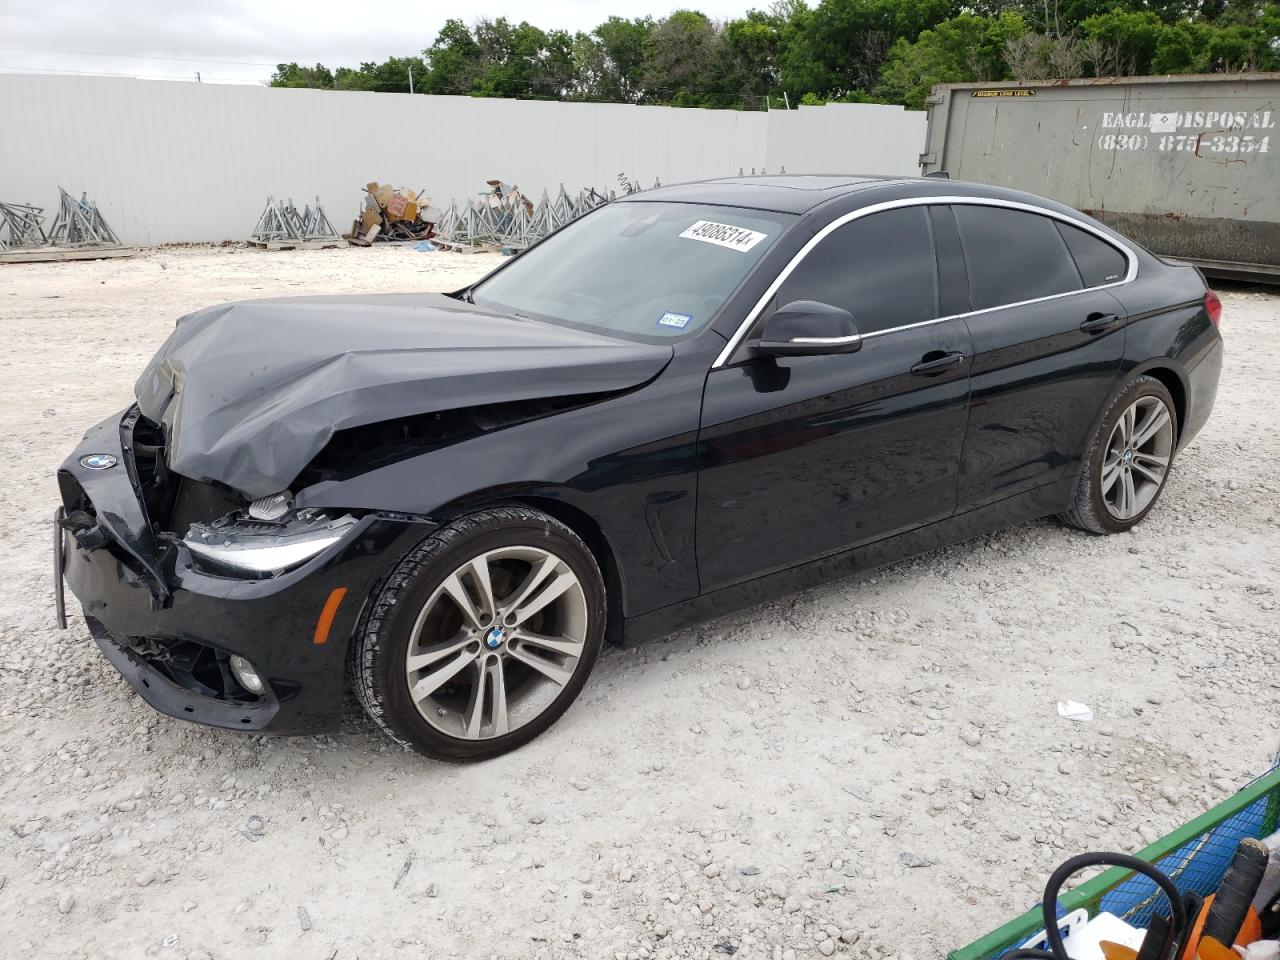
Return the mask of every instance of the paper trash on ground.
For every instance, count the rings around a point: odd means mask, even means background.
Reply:
[[[1094,719],[1093,710],[1085,704],[1069,700],[1064,702],[1058,701],[1058,712],[1060,717],[1079,722],[1088,722]]]

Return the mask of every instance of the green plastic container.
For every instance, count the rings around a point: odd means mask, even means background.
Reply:
[[[1212,893],[1216,890],[1240,840],[1247,837],[1263,838],[1280,829],[1280,766],[1267,773],[1228,800],[1135,854],[1140,858],[1157,866],[1184,892]],[[1092,916],[1101,911],[1111,912],[1137,927],[1145,927],[1154,911],[1168,909],[1153,882],[1122,868],[1113,868],[1061,895],[1058,902],[1065,913],[1085,907]],[[948,960],[994,960],[1007,950],[1019,946],[1044,929],[1042,908],[1038,905],[1026,913],[951,954]]]

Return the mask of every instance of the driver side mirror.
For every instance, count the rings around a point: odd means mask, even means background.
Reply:
[[[759,353],[769,356],[806,356],[851,353],[861,349],[861,337],[853,317],[847,310],[817,301],[800,300],[792,302],[776,310],[766,322],[757,349]]]

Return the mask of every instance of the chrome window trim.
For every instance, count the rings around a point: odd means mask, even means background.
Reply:
[[[787,342],[794,343],[809,344],[842,345],[859,341],[863,336],[860,334],[835,337],[796,337]]]
[[[1045,216],[1071,225],[1094,235],[1122,253],[1126,258],[1129,267],[1123,280],[1027,300],[940,317],[858,335],[860,339],[868,339],[948,321],[1071,296],[1089,291],[1107,289],[1132,282],[1138,274],[1138,259],[1131,248],[1093,226],[1065,213],[1032,204],[994,198],[954,196],[908,198],[868,205],[837,218],[817,232],[792,258],[761,296],[712,364],[711,370],[723,367],[741,344],[743,339],[782,284],[814,247],[838,228],[854,220],[888,210],[905,207],[937,205],[973,205],[1001,207]]]

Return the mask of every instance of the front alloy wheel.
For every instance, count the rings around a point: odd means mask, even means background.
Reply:
[[[542,715],[572,678],[584,651],[589,618],[585,593],[575,574],[561,558],[539,547],[518,545],[492,550],[470,560],[447,576],[423,607],[415,623],[406,656],[406,675],[411,697],[423,718],[440,732],[450,736],[473,740],[501,737]]]
[[[593,554],[568,527],[540,511],[514,506],[491,508],[461,518],[437,530],[410,553],[387,578],[352,646],[352,676],[358,697],[371,717],[396,740],[438,760],[475,760],[494,756],[523,745],[551,725],[567,708],[583,686],[603,642],[605,619],[605,586]]]

